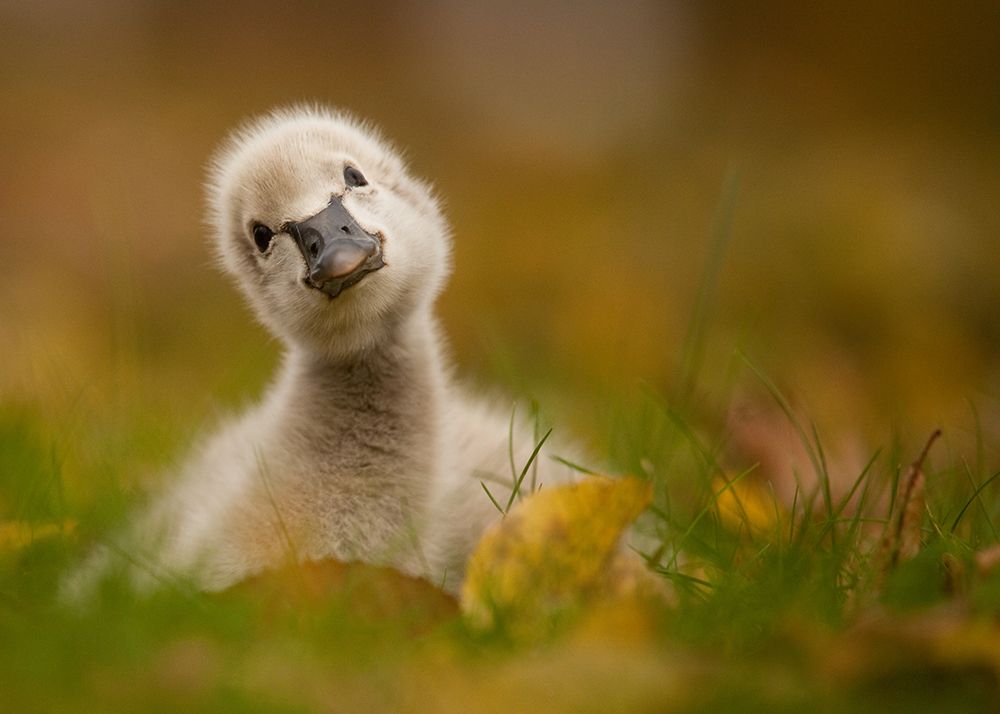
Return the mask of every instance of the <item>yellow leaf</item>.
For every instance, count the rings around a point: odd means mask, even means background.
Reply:
[[[0,523],[0,552],[20,550],[39,540],[50,538],[59,535],[68,535],[75,529],[76,523],[70,520],[59,523],[37,523],[21,521],[8,521]]]
[[[747,532],[752,535],[758,537],[774,533],[779,516],[775,501],[762,487],[745,479],[737,481],[727,482],[721,478],[716,478],[713,482],[713,490],[716,495],[716,508],[723,526],[734,532]]]
[[[584,602],[588,596],[603,588],[624,530],[650,503],[653,489],[649,483],[633,478],[592,477],[578,483],[545,489],[530,496],[516,506],[484,535],[471,556],[461,595],[462,608],[472,626],[488,629],[501,626],[514,638],[532,638],[542,634]]]

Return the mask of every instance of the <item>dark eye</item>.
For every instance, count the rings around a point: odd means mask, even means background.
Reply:
[[[346,166],[344,170],[344,177],[347,187],[355,187],[366,186],[368,183],[363,174],[356,168],[352,166]]]
[[[273,231],[266,226],[258,223],[253,226],[253,237],[256,245],[261,253],[265,252],[269,246],[274,235]]]

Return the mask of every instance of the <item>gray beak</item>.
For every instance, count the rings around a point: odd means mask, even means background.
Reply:
[[[325,209],[301,222],[288,223],[285,227],[295,240],[307,264],[307,282],[313,287],[325,293],[332,298],[337,296],[345,289],[357,283],[367,274],[384,267],[380,239],[361,228],[343,204],[341,197],[335,196]]]

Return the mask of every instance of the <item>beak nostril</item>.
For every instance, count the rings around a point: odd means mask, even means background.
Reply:
[[[368,274],[384,267],[380,245],[381,237],[361,227],[336,196],[327,208],[298,223],[290,223],[288,227],[305,262],[306,274],[304,278],[306,284],[325,293],[330,298],[337,297],[343,289],[349,288],[356,284]]]

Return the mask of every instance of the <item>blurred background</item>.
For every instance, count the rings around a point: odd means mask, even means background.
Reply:
[[[216,415],[251,400],[266,382],[279,350],[214,267],[203,221],[202,169],[214,146],[239,120],[277,105],[312,100],[340,107],[372,120],[406,151],[414,171],[435,183],[455,230],[455,274],[439,308],[462,376],[540,402],[561,428],[581,434],[604,459],[611,424],[643,388],[674,394],[680,381],[718,423],[733,418],[758,382],[739,355],[745,354],[829,434],[844,434],[867,448],[902,434],[918,443],[936,425],[969,435],[997,433],[1000,353],[1000,5],[994,2],[795,3],[575,2],[174,2],[130,0],[0,1],[0,141],[1,153],[0,397],[10,424],[36,423],[56,435],[65,475],[157,468]]]

